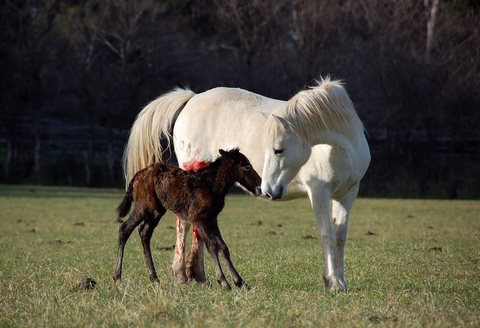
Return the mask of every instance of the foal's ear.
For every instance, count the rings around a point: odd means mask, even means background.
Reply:
[[[225,150],[221,149],[219,149],[219,152],[221,156],[225,156],[227,153]]]

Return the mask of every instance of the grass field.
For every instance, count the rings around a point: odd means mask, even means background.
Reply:
[[[0,185],[0,327],[108,326],[113,327],[337,327],[439,327],[480,327],[480,201],[463,201],[358,199],[353,208],[346,251],[346,278],[351,290],[346,293],[328,293],[323,290],[321,253],[316,224],[306,198],[283,203],[271,203],[242,195],[230,195],[219,219],[220,229],[230,249],[233,262],[246,282],[254,288],[250,291],[240,290],[224,291],[216,283],[210,257],[206,258],[206,271],[213,284],[211,289],[194,284],[175,286],[168,271],[173,254],[172,247],[175,241],[174,218],[170,213],[159,223],[152,241],[154,259],[161,284],[155,285],[148,280],[138,235],[133,235],[126,247],[122,286],[116,286],[112,279],[116,253],[118,225],[115,221],[115,209],[122,197],[122,191],[90,189]],[[76,284],[87,276],[98,282],[93,290],[77,290]]]

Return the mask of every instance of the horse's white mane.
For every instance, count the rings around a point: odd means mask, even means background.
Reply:
[[[316,81],[317,85],[313,86],[306,90],[301,91],[288,100],[285,105],[278,108],[272,113],[283,118],[291,125],[293,132],[301,138],[311,142],[313,138],[318,137],[319,130],[325,130],[334,131],[347,136],[351,135],[360,129],[363,130],[363,124],[358,116],[350,99],[341,81],[337,80],[332,81],[329,76]],[[267,126],[270,136],[274,138],[273,134],[278,133],[277,129],[272,126]]]

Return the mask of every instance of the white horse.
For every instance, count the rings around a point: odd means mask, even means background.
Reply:
[[[250,160],[255,170],[262,173],[262,192],[265,197],[274,200],[284,200],[308,196],[318,224],[324,256],[324,272],[323,277],[326,290],[343,291],[349,289],[344,277],[344,249],[350,212],[359,190],[359,183],[370,164],[370,153],[362,124],[347,93],[341,83],[327,78],[319,80],[318,85],[298,93],[286,102],[269,98],[240,89],[219,87],[197,94],[187,89],[176,89],[159,97],[144,108],[134,122],[124,156],[124,166],[126,181],[130,181],[133,174],[153,162],[162,160],[162,155],[172,143],[180,166],[188,170],[198,170],[216,159],[219,149],[239,148]],[[186,234],[191,226],[181,224],[177,217],[177,238],[172,269],[175,280],[182,284],[190,279],[209,284],[204,272],[203,259],[203,243],[193,227],[191,248],[186,261],[184,255]],[[167,138],[168,144],[162,148],[161,137]]]

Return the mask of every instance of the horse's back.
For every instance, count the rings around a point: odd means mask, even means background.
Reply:
[[[193,161],[212,162],[218,155],[218,149],[228,149],[239,148],[250,160],[255,169],[260,172],[263,164],[262,154],[257,154],[256,149],[261,138],[261,128],[265,119],[264,114],[268,114],[284,102],[266,97],[242,89],[219,87],[198,94],[189,101],[178,117],[174,129],[174,145],[179,163],[182,167],[185,162]]]

